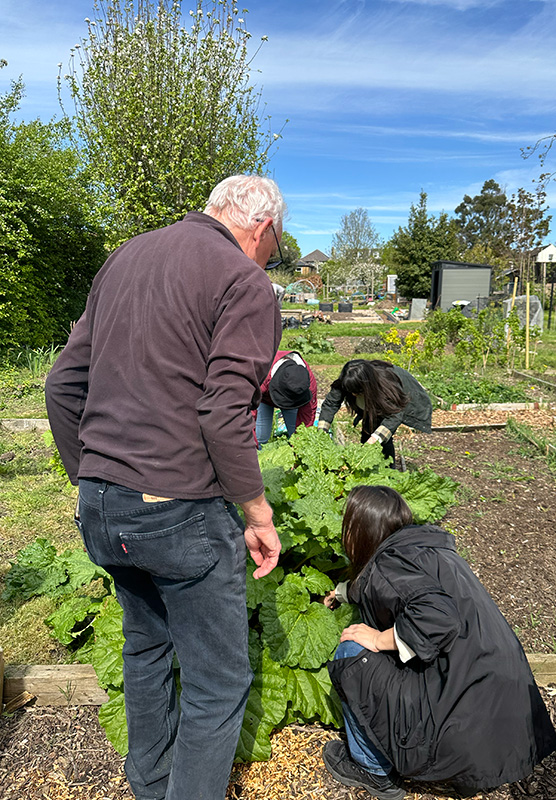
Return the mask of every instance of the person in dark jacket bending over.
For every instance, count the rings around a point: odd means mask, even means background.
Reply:
[[[306,361],[296,351],[282,351],[278,350],[272,366],[261,387],[261,402],[254,413],[256,424],[256,436],[259,446],[267,443],[272,435],[274,408],[280,408],[289,438],[301,424],[311,428],[315,420],[317,405],[317,384],[315,376]]]
[[[123,608],[125,697],[129,739],[126,773],[134,793],[141,800],[224,800],[251,681],[245,589],[246,546],[257,565],[255,577],[267,575],[278,562],[280,544],[264,494],[253,433],[252,411],[261,399],[260,386],[268,372],[281,337],[280,313],[269,277],[263,270],[281,235],[285,205],[275,182],[259,176],[233,176],[222,181],[212,192],[204,213],[190,212],[181,222],[134,237],[115,251],[95,277],[86,307],[48,378],[46,387],[47,407],[54,437],[71,481],[79,484],[78,526],[91,559],[113,575],[118,599]],[[180,715],[173,676],[173,652],[177,653],[181,669]],[[233,504],[243,507],[245,529]]]
[[[537,763],[556,749],[556,735],[519,641],[484,587],[456,551],[453,536],[433,525],[415,525],[409,507],[398,493],[386,486],[358,486],[350,492],[343,521],[342,542],[352,567],[353,580],[340,585],[324,599],[330,608],[338,601],[349,601],[358,605],[362,622],[344,629],[334,661],[329,664],[330,675],[343,703],[348,747],[338,740],[326,743],[322,756],[329,771],[341,784],[364,787],[381,800],[401,800],[405,793],[392,775],[427,781],[446,781],[461,794],[467,795],[526,777]]]
[[[431,428],[432,405],[428,394],[418,381],[405,369],[381,360],[354,359],[345,364],[338,379],[332,383],[331,388],[322,405],[317,428],[328,431],[335,416],[344,401],[355,417],[354,425],[362,421],[361,442],[380,442],[385,458],[395,460],[395,450],[392,437],[401,423],[430,434]]]

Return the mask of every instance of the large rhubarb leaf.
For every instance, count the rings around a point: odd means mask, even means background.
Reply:
[[[122,610],[115,597],[110,596],[104,601],[102,610],[97,615],[93,623],[95,634],[95,642],[91,652],[91,660],[100,684],[104,688],[111,686],[117,687],[123,685],[123,659],[122,652],[124,641],[122,629]]]
[[[247,584],[246,586],[247,608],[254,609],[261,604],[268,593],[273,594],[284,575],[284,570],[278,566],[269,574],[256,580],[253,576],[256,566],[254,563],[250,562],[247,567]]]
[[[310,597],[303,578],[299,575],[289,575],[277,589],[273,598],[264,598],[258,617],[262,625],[262,641],[269,648],[272,658],[279,663],[292,667],[299,666],[308,669],[318,669],[331,655],[338,643],[338,627],[332,612],[321,603],[310,601]]]
[[[52,634],[63,644],[68,645],[74,642],[77,637],[83,635],[83,631],[86,626],[85,620],[92,615],[96,614],[100,607],[101,601],[93,599],[90,597],[80,597],[78,596],[69,598],[63,602],[59,608],[48,617],[45,621],[48,626],[52,628]]]
[[[281,723],[285,715],[287,703],[286,694],[286,679],[283,668],[272,659],[267,651],[263,650],[260,654],[250,691],[239,740],[236,752],[236,760],[245,762],[269,759],[271,754],[270,734],[275,727]]]
[[[306,720],[318,719],[321,723],[334,725],[340,727],[343,723],[341,704],[338,696],[331,683],[327,666],[325,665],[318,669],[310,670],[285,668],[287,683],[287,695],[292,711],[297,712]]]
[[[120,755],[125,756],[128,751],[128,738],[125,709],[124,691],[110,688],[108,690],[109,700],[104,703],[99,710],[99,722],[104,729],[109,740]]]

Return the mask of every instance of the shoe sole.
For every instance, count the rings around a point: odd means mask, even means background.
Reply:
[[[340,783],[346,786],[362,788],[366,789],[372,796],[376,797],[380,800],[403,800],[407,793],[402,789],[398,787],[392,787],[391,789],[381,790],[380,789],[372,790],[363,782],[350,779],[340,775],[332,766],[328,764],[325,756],[323,754],[323,760],[326,768],[331,775]]]

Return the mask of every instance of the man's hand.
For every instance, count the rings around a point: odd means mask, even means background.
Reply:
[[[394,629],[391,628],[381,632],[367,625],[361,623],[352,625],[342,631],[340,642],[349,641],[354,641],[363,647],[373,652],[379,652],[385,650],[397,650],[394,635]]]
[[[281,544],[272,520],[272,511],[263,494],[241,505],[245,518],[246,527],[244,534],[247,547],[257,567],[252,576],[257,579],[263,577],[271,572],[277,564],[281,548]]]

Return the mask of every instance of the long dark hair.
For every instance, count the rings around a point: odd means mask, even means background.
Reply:
[[[369,433],[376,429],[379,419],[398,413],[408,404],[409,398],[404,392],[400,381],[394,371],[393,366],[390,362],[379,360],[354,359],[347,362],[342,369],[339,378],[333,382],[332,387],[341,390],[346,404],[352,413],[363,412],[363,425]],[[364,402],[364,409],[358,408],[355,395],[362,395]]]
[[[352,580],[358,576],[384,540],[400,528],[413,523],[413,515],[410,508],[400,494],[389,487],[381,485],[372,486],[362,485],[352,489],[348,497],[342,525],[342,544],[351,564],[351,574]]]

